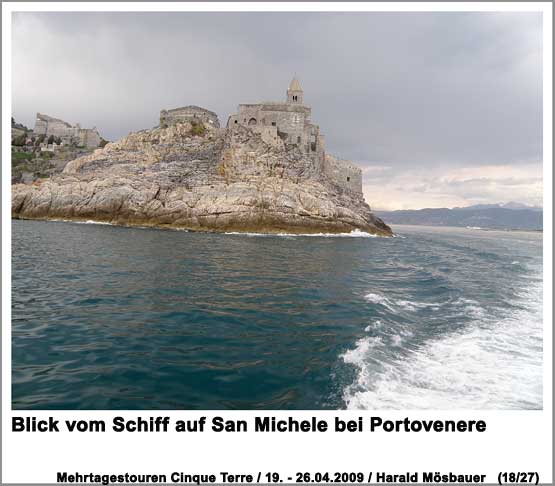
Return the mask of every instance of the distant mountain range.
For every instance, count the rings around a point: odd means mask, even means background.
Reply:
[[[470,227],[488,229],[498,229],[543,230],[543,212],[542,208],[514,202],[496,204],[482,204],[458,208],[429,208],[418,210],[374,211],[376,215],[383,219],[388,224],[396,224],[440,226]]]

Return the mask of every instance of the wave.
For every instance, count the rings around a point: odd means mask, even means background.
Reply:
[[[90,220],[86,220],[88,221],[74,221],[78,224],[90,224],[105,225],[109,225],[113,226],[113,223],[108,222],[96,221]]]
[[[79,224],[87,224],[102,225],[106,225],[115,226],[113,223],[109,222],[102,221],[88,220],[82,221],[78,220],[66,219],[62,219],[54,218],[56,219],[51,219],[51,221],[60,222],[65,222]]]
[[[453,303],[459,306],[463,306],[464,312],[472,317],[476,318],[480,318],[485,316],[486,312],[484,308],[480,306],[476,300],[464,298],[459,298]]]
[[[365,295],[365,299],[369,302],[374,304],[378,304],[383,306],[391,311],[394,311],[393,304],[391,300],[384,296],[379,294],[374,293],[370,293]]]
[[[349,363],[358,366],[360,362],[364,360],[367,356],[368,351],[375,347],[383,344],[382,337],[366,337],[358,340],[355,348],[346,352],[342,357],[345,363]]]
[[[237,235],[253,237],[281,237],[285,238],[306,237],[346,238],[344,237],[355,238],[378,238],[384,236],[364,232],[356,229],[352,231],[344,233],[267,233],[245,232],[224,232],[225,235]],[[104,221],[88,220],[83,221],[79,220],[56,218],[52,218],[51,221],[62,222],[66,222],[78,224],[108,225],[113,226],[123,226]],[[164,230],[169,229],[169,230],[189,232],[191,231],[185,228],[163,227]],[[147,226],[133,225],[128,227],[143,229],[158,229],[157,227]],[[398,235],[392,235],[396,237]]]
[[[346,237],[357,238],[377,238],[383,236],[364,232],[357,229],[346,233],[267,233],[245,232],[225,232],[226,235],[236,235],[262,237],[317,237],[342,238]]]
[[[438,309],[443,304],[437,303],[432,303],[420,302],[405,300],[395,300],[391,298],[385,297],[384,295],[373,293],[369,293],[365,295],[365,300],[371,303],[381,305],[391,311],[395,313],[395,307],[400,308],[411,311],[427,308]]]
[[[380,320],[376,320],[375,322],[367,326],[365,329],[366,332],[370,332],[371,331],[379,328],[383,326],[383,322]]]
[[[489,313],[474,300],[461,298],[451,303],[464,307],[465,311],[472,319],[470,325],[461,330],[427,340],[417,345],[405,346],[403,332],[394,331],[393,323],[389,323],[389,336],[369,336],[359,339],[353,348],[340,356],[344,362],[355,367],[356,375],[354,382],[344,387],[343,398],[348,409],[542,409],[542,338],[543,334],[542,305],[542,283],[537,281],[529,289],[520,291],[516,296],[519,310],[511,311],[495,309]],[[391,308],[400,303],[376,294],[368,294],[366,299]],[[364,331],[376,333],[376,326],[368,326]],[[399,351],[391,350],[397,346]]]

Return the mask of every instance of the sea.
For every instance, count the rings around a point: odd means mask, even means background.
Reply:
[[[472,229],[394,226],[395,238],[377,237],[360,232],[338,235],[217,234],[68,222],[13,220],[12,227],[12,407],[16,409],[265,409],[434,409],[542,409],[542,233]]]

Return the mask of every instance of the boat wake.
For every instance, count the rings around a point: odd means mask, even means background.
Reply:
[[[395,300],[375,293],[367,294],[364,299],[389,311],[393,321],[379,319],[364,329],[369,335],[358,340],[354,348],[341,355],[343,362],[356,368],[355,381],[344,387],[343,398],[348,409],[542,409],[542,280],[537,280],[525,289],[518,292],[515,308],[511,311],[485,309],[475,300],[462,298],[441,305]],[[427,307],[444,312],[440,307],[448,307],[445,318],[458,314],[452,310],[458,307],[471,319],[470,324],[458,330],[431,337],[406,347],[405,342],[413,334],[405,327],[395,326],[393,319],[400,309],[414,311]]]

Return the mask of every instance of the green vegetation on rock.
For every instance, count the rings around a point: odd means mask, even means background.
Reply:
[[[16,164],[16,163],[24,161],[31,160],[34,158],[34,153],[30,152],[12,152],[12,165]]]
[[[198,136],[202,136],[206,133],[206,129],[205,125],[201,122],[192,122],[191,125],[191,134],[194,135]]]
[[[390,228],[372,214],[361,193],[341,190],[324,174],[311,158],[292,145],[273,146],[266,143],[259,134],[245,127],[237,127],[232,130],[221,129],[200,123],[186,123],[133,133],[100,149],[70,161],[64,167],[62,175],[51,172],[51,178],[39,184],[13,184],[12,189],[12,216],[16,218],[55,218],[108,221],[114,224],[184,228],[195,231],[225,231],[315,233],[340,233],[358,230],[387,236],[392,234]],[[52,161],[38,158],[45,166],[58,160],[59,153]]]

